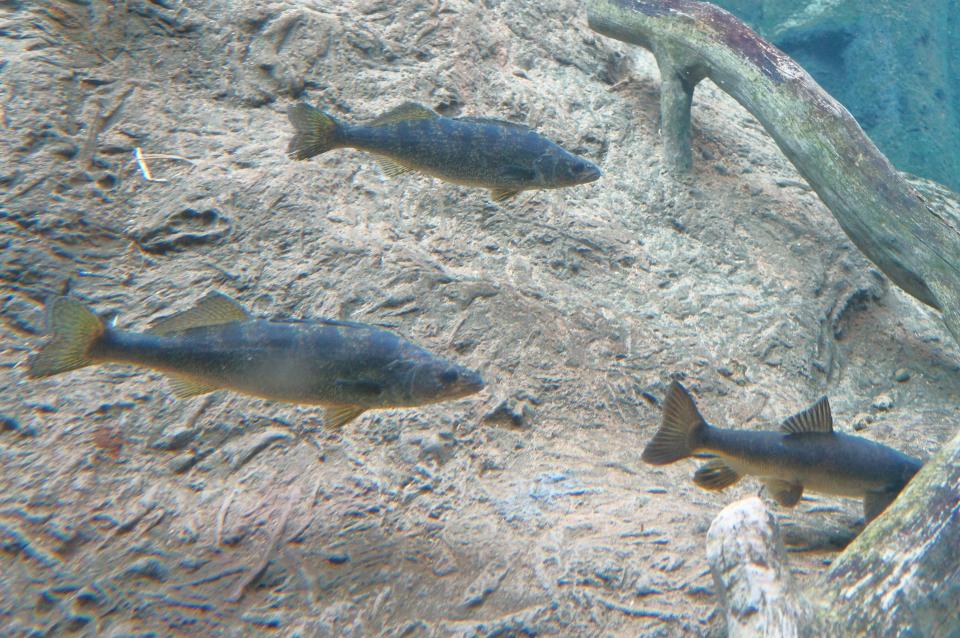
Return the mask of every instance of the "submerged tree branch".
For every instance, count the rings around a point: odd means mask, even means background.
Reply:
[[[839,556],[828,571],[803,595],[793,590],[776,523],[758,498],[745,499],[727,506],[716,518],[707,533],[707,555],[727,622],[728,636],[800,636],[811,638],[826,636],[869,636],[873,638],[897,638],[909,636],[954,637],[960,634],[960,433],[917,473],[895,502],[879,517]]]
[[[809,615],[808,608],[795,590],[784,556],[778,525],[760,498],[752,497],[727,505],[714,520],[707,533],[707,556],[726,618],[728,638],[797,638]]]
[[[588,20],[594,31],[652,50],[661,71],[661,113],[666,165],[679,172],[691,169],[690,109],[694,88],[704,77],[712,80],[756,117],[824,202],[852,241],[898,286],[921,301],[943,312],[945,324],[960,343],[960,196],[939,185],[900,174],[867,137],[852,116],[789,57],[765,41],[729,13],[707,3],[690,0],[588,0]],[[843,552],[811,596],[815,603],[801,633],[810,636],[953,636],[960,628],[960,434],[920,471],[888,511],[879,517]],[[722,518],[712,528],[707,550],[728,612],[728,627],[759,633],[779,624],[779,630],[791,633],[799,612],[797,598],[783,597],[779,592],[788,591],[775,538],[775,526],[766,517],[729,514],[737,521],[731,525]],[[736,613],[741,607],[751,614]]]
[[[927,462],[890,507],[864,530],[831,566],[813,598],[817,604],[821,624],[815,635],[843,635],[887,637],[902,636],[960,636],[960,434],[957,434],[934,458]]]
[[[661,71],[661,124],[666,164],[678,173],[692,167],[690,109],[694,88],[703,78],[709,78],[754,115],[834,215],[849,237],[895,284],[919,300],[943,313],[944,320],[954,339],[960,343],[960,222],[956,205],[925,197],[906,181],[874,145],[846,109],[822,89],[794,60],[760,37],[730,13],[708,3],[690,0],[587,0],[589,26],[597,32],[651,50]],[[946,197],[955,203],[960,197],[952,193]]]

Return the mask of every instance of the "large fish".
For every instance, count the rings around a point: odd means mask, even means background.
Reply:
[[[289,143],[288,154],[292,159],[307,159],[335,148],[350,147],[374,153],[386,175],[393,176],[416,170],[453,183],[490,189],[493,201],[503,201],[524,190],[556,188],[581,184],[597,180],[601,175],[600,169],[588,160],[576,156],[523,125],[494,119],[469,117],[447,118],[422,105],[410,102],[395,108],[366,125],[347,124],[320,110],[304,103],[291,106],[287,113],[296,133]]]
[[[210,293],[189,310],[154,322],[148,334],[122,331],[106,326],[101,319],[81,303],[68,297],[55,297],[47,303],[47,320],[52,339],[29,359],[29,376],[43,377],[99,363],[129,363],[168,373],[175,396],[187,398],[224,388],[272,400],[328,406],[324,425],[341,427],[368,409],[415,406],[463,397],[479,391],[485,384],[476,372],[443,359],[386,330],[364,324],[333,320],[269,320],[252,318],[235,300],[218,293]]]
[[[860,437],[834,432],[829,402],[824,396],[812,407],[785,420],[780,432],[732,430],[711,426],[701,416],[691,396],[681,384],[673,382],[664,401],[661,427],[642,454],[643,461],[655,465],[664,465],[692,456],[714,456],[694,474],[694,482],[706,490],[721,490],[735,483],[744,475],[754,475],[764,482],[773,498],[783,506],[792,507],[799,501],[804,490],[863,499],[865,519],[869,522],[886,508],[921,467],[920,461],[891,448]]]

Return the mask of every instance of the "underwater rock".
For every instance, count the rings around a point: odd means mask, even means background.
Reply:
[[[260,453],[276,442],[292,440],[291,433],[275,428],[271,428],[256,434],[245,437],[223,448],[222,451],[231,469],[236,470],[244,466]]]
[[[894,380],[899,383],[904,383],[910,380],[912,374],[910,370],[906,368],[900,368],[895,371],[894,376]]]
[[[177,451],[181,450],[192,443],[199,433],[198,429],[185,427],[181,427],[165,432],[151,443],[149,446],[155,449],[167,451]]]
[[[483,415],[483,419],[486,423],[507,425],[518,428],[522,428],[529,427],[531,418],[535,415],[534,408],[526,402],[513,398],[506,398],[496,404],[496,406]]]
[[[36,438],[0,432],[0,487],[11,501],[0,506],[0,595],[8,634],[63,634],[76,615],[92,616],[76,635],[257,634],[277,626],[290,636],[715,636],[719,617],[703,550],[708,523],[725,502],[753,491],[716,495],[690,487],[686,468],[649,469],[638,460],[638,445],[653,432],[665,383],[675,376],[712,398],[725,425],[755,429],[827,390],[845,410],[865,409],[901,366],[915,371],[876,435],[914,455],[928,453],[956,429],[957,347],[926,310],[895,290],[846,315],[842,340],[833,339],[831,319],[847,294],[870,280],[869,267],[755,120],[713,86],[698,89],[694,150],[707,161],[693,185],[672,181],[659,154],[658,72],[652,57],[589,31],[579,1],[378,0],[334,2],[46,0],[14,3],[0,34],[2,91],[0,193],[0,412],[39,429]],[[162,377],[113,365],[38,382],[27,382],[25,360],[45,332],[42,305],[50,295],[76,295],[121,327],[142,326],[213,289],[236,292],[260,313],[332,317],[382,326],[482,370],[491,388],[484,400],[374,413],[342,432],[328,432],[317,406],[285,404],[225,392],[185,401],[170,400]],[[485,114],[526,124],[599,164],[608,177],[589,188],[548,191],[498,207],[460,187],[417,177],[386,181],[368,157],[347,150],[301,166],[283,155],[290,129],[284,111],[295,98],[323,105],[358,123],[412,99],[451,117]],[[124,436],[119,459],[96,453],[93,434],[105,419]],[[162,182],[145,182],[132,156],[137,146],[147,155],[175,154],[193,163],[149,162]],[[823,571],[823,555],[791,553],[800,580],[810,583]],[[508,409],[532,427],[503,427],[482,417],[509,396]],[[91,13],[111,23],[72,37],[51,18],[82,22]],[[833,377],[812,365],[821,335],[832,342]],[[137,249],[141,234],[174,222],[180,227],[154,236],[164,254]],[[267,555],[269,563],[238,604],[224,603]],[[237,461],[275,430],[288,433],[233,470],[223,448]],[[54,160],[48,148],[63,139],[80,145],[74,160]],[[282,534],[276,520],[291,487],[301,490]],[[131,87],[132,92],[110,126],[94,126]],[[106,595],[102,604],[73,602],[94,584]],[[178,233],[207,235],[200,243],[169,245]],[[150,486],[159,487],[155,507],[136,504]],[[485,597],[505,560],[511,569]],[[846,519],[858,515],[853,503],[839,502]],[[88,148],[99,166],[78,166]],[[120,577],[134,563],[145,571]],[[803,507],[796,517],[821,517]]]
[[[161,255],[219,243],[230,234],[232,225],[229,219],[223,217],[217,209],[211,208],[200,210],[188,207],[170,215],[162,222],[141,232],[137,236],[138,243],[145,252]]]
[[[730,638],[785,637],[798,635],[807,622],[808,610],[798,593],[784,555],[780,530],[775,518],[758,497],[751,497],[730,504],[721,511],[711,524],[707,534],[707,554]]]

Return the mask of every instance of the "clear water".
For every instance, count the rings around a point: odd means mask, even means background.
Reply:
[[[936,180],[956,190],[960,188],[960,50],[957,45],[960,4],[954,0],[925,0],[864,2],[857,0],[763,0],[720,0],[715,3],[731,11],[802,64],[822,86],[849,109],[876,144],[900,170]]]

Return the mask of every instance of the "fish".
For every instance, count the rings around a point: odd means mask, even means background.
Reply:
[[[255,319],[239,302],[215,290],[200,299],[191,309],[157,320],[143,333],[120,330],[107,325],[91,309],[73,297],[55,296],[46,303],[47,327],[52,336],[28,361],[28,377],[41,378],[96,364],[125,363],[160,371],[170,377],[173,394],[180,399],[224,389],[271,400],[325,406],[324,426],[339,428],[371,409],[411,407],[461,398],[480,391],[485,385],[479,373],[435,355],[388,330],[361,323],[329,319]]]
[[[412,171],[419,171],[452,183],[490,189],[492,201],[503,202],[526,190],[567,187],[595,181],[602,175],[601,170],[590,161],[572,154],[524,125],[502,120],[479,117],[444,117],[426,106],[412,102],[402,104],[365,125],[346,123],[313,106],[300,102],[288,108],[288,117],[296,132],[288,144],[288,157],[302,161],[336,148],[351,147],[375,154],[384,174],[393,177]]]
[[[641,458],[650,465],[665,465],[693,456],[712,458],[696,470],[693,480],[699,487],[709,490],[721,490],[734,484],[745,475],[756,476],[765,484],[771,496],[783,507],[794,507],[806,490],[827,494],[863,499],[864,518],[868,523],[888,506],[922,466],[922,461],[891,448],[864,438],[834,431],[829,399],[824,396],[811,407],[786,419],[778,431],[747,431],[714,427],[705,421],[688,391],[679,382],[672,382],[665,397],[660,428],[645,448]]]

